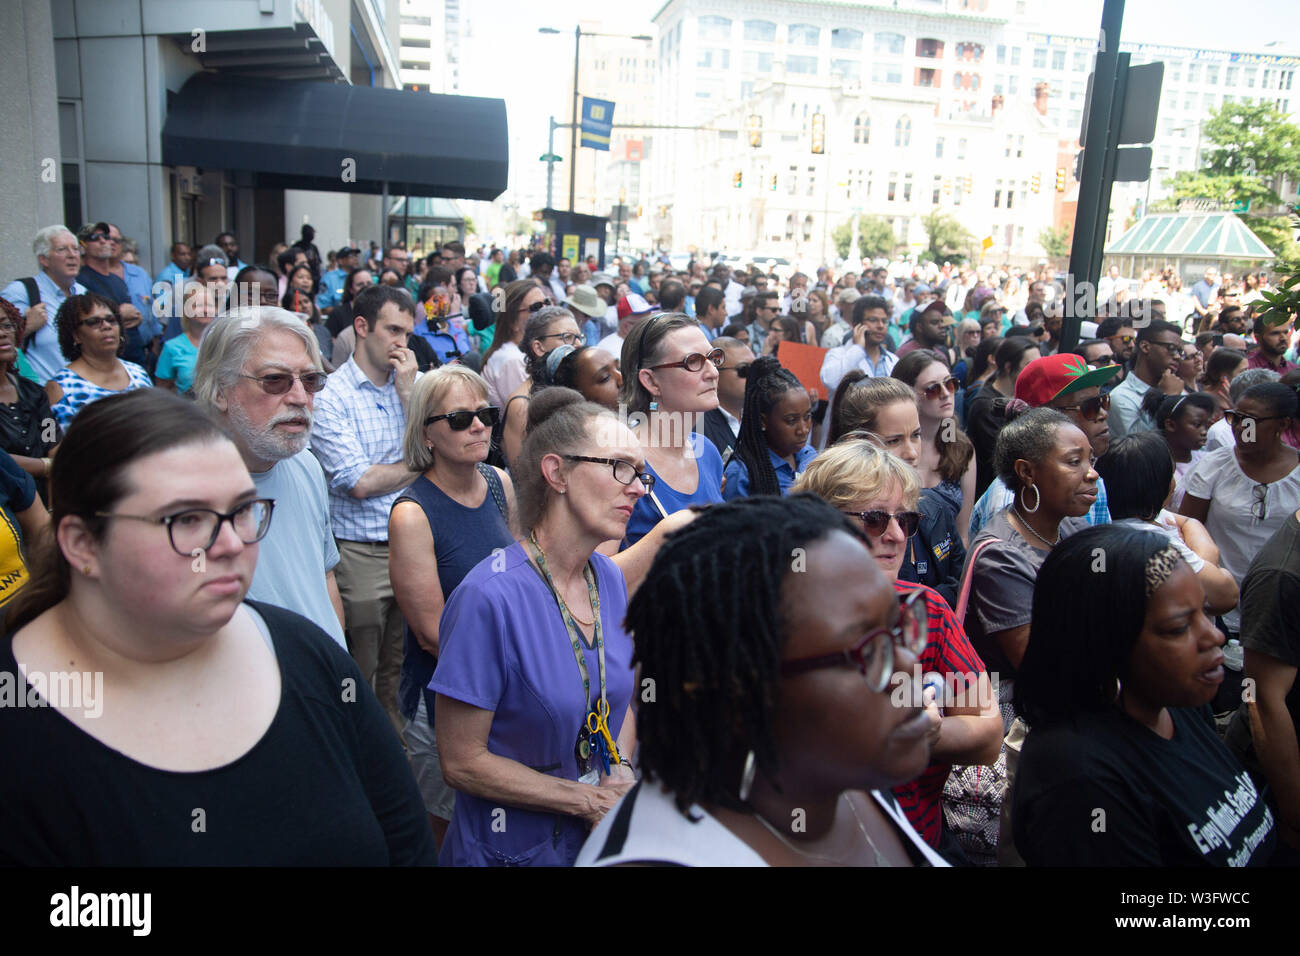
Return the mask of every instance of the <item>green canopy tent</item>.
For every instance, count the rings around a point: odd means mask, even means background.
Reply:
[[[1199,280],[1208,266],[1235,272],[1275,260],[1275,255],[1235,214],[1224,211],[1171,212],[1146,215],[1106,248],[1104,268],[1118,264],[1123,275],[1138,276],[1146,269],[1158,271],[1169,265],[1175,267],[1186,286]]]

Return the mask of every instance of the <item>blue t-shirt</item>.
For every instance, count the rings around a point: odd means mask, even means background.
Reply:
[[[188,335],[183,334],[167,341],[162,347],[155,372],[157,378],[175,381],[177,392],[184,393],[190,391],[193,383],[194,372],[198,356],[198,349],[190,340]]]
[[[687,437],[695,455],[699,478],[696,490],[689,494],[679,492],[656,474],[652,466],[647,465],[647,471],[657,477],[652,494],[639,499],[628,522],[620,551],[635,543],[667,515],[691,506],[721,503],[723,499],[721,487],[723,472],[721,456],[712,442],[693,432]],[[662,505],[663,514],[656,505],[655,498]]]
[[[440,657],[429,689],[494,714],[486,747],[490,752],[560,779],[579,780],[574,747],[594,702],[600,698],[598,650],[581,645],[590,678],[590,694],[585,696],[570,637],[553,595],[519,543],[478,563],[449,597],[440,620]],[[572,866],[589,832],[587,824],[578,817],[505,805],[499,800],[458,792],[454,814],[440,853],[440,865]],[[622,627],[627,605],[626,582],[620,569],[606,556],[595,552],[590,559],[597,583],[605,653],[609,730],[616,740],[633,693],[632,642]]]
[[[767,449],[770,461],[777,477],[779,492],[782,496],[787,495],[795,481],[817,454],[817,450],[806,443],[795,455],[796,463],[793,468],[787,460],[778,456],[769,448]],[[728,501],[748,496],[750,492],[750,479],[747,464],[737,455],[733,455],[725,470],[726,481],[723,493],[724,499]]]

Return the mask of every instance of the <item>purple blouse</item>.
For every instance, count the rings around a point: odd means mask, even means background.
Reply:
[[[582,681],[562,616],[543,578],[530,563],[521,543],[478,563],[449,597],[440,621],[440,657],[429,689],[494,713],[487,747],[493,754],[515,760],[545,774],[575,781],[579,776],[574,751],[578,733],[599,694],[599,655],[597,649],[582,647],[590,677],[590,698],[584,700]],[[513,807],[458,791],[454,813],[440,856],[440,865],[572,865],[590,830],[581,818]],[[627,605],[626,583],[621,571],[609,558],[596,552],[591,558],[599,591],[611,734],[618,737],[633,691],[632,642],[622,627]]]

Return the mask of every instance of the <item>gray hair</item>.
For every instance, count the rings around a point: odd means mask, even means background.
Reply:
[[[1021,490],[1020,478],[1015,469],[1015,463],[1020,459],[1040,464],[1051,452],[1056,445],[1056,432],[1061,426],[1074,424],[1065,414],[1055,409],[1044,406],[1031,409],[1005,425],[998,433],[995,444],[993,463],[996,472],[1008,489],[1015,493]]]
[[[221,247],[214,244],[202,246],[195,255],[195,274],[205,265],[209,264],[209,260],[219,260],[223,266],[229,267],[230,264]]]
[[[520,346],[526,357],[531,354],[530,347],[531,343],[546,333],[550,326],[555,322],[562,319],[575,319],[574,315],[567,306],[555,305],[549,305],[532,314],[526,321],[524,328],[524,334]]]
[[[237,383],[251,350],[267,334],[275,330],[283,330],[294,334],[302,341],[315,368],[322,371],[322,358],[315,334],[297,314],[281,308],[264,306],[238,307],[212,320],[202,336],[194,376],[193,392],[200,406],[211,412],[218,412],[216,401],[221,392]]]
[[[52,242],[57,236],[65,234],[77,237],[66,225],[58,224],[45,227],[37,232],[32,243],[33,252],[36,257],[44,257],[49,255]]]
[[[1229,396],[1231,403],[1235,405],[1247,389],[1258,384],[1278,381],[1281,376],[1276,371],[1269,369],[1249,369],[1235,377],[1231,382],[1229,388]]]

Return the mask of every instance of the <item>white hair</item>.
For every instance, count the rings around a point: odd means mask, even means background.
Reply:
[[[59,236],[65,234],[69,235],[76,239],[75,234],[64,225],[59,224],[46,227],[37,232],[33,240],[32,246],[34,254],[37,258],[48,256],[54,239]]]
[[[323,370],[320,348],[314,332],[297,314],[281,308],[266,306],[249,306],[234,309],[210,322],[202,335],[194,376],[193,392],[199,404],[208,410],[215,411],[217,398],[221,391],[237,383],[249,354],[257,342],[271,331],[282,329],[301,338],[315,369]]]

